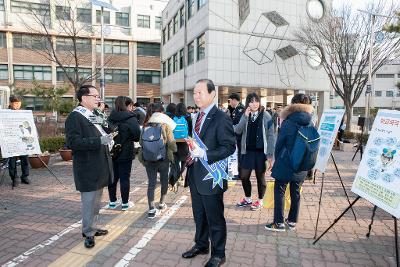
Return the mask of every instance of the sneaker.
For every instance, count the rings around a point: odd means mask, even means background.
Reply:
[[[178,186],[182,186],[180,187],[184,186],[184,180],[182,176],[178,179],[177,184],[178,182]]]
[[[288,219],[285,219],[285,222],[289,229],[291,230],[295,230],[296,228],[296,223],[288,221]]]
[[[117,202],[109,202],[108,206],[106,207],[109,209],[115,209],[117,206]]]
[[[149,219],[153,219],[158,215],[160,211],[157,209],[154,208],[148,211],[148,217]]]
[[[265,229],[271,231],[283,232],[286,231],[286,228],[284,223],[272,223],[265,225]]]
[[[262,202],[260,202],[259,200],[255,202],[251,205],[251,210],[255,211],[257,210],[261,210],[262,206],[263,208]]]
[[[162,211],[167,209],[167,204],[165,203],[159,203],[157,207],[158,210]]]
[[[134,205],[134,203],[130,201],[127,201],[129,202],[124,204],[124,202],[121,206],[121,210],[124,211],[125,211],[133,207]]]
[[[252,201],[251,200],[249,201],[246,200],[246,198],[243,198],[243,199],[235,205],[238,207],[246,207],[252,205]]]

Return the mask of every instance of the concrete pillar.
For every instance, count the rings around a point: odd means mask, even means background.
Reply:
[[[132,73],[131,78],[132,76],[132,98],[135,103],[137,100],[137,61],[138,57],[137,56],[137,42],[133,42],[132,52],[131,56],[133,60],[133,64]]]
[[[180,103],[180,99],[181,95],[177,93],[172,93],[170,98],[170,102],[173,103],[177,104]]]
[[[184,97],[186,100],[186,105],[189,106],[193,106],[195,105],[193,97],[193,89],[189,89],[191,90],[185,90],[185,94]]]
[[[329,109],[330,107],[330,92],[328,91],[324,91],[322,92],[318,92],[318,99],[320,99],[316,102],[318,102],[318,117],[320,118],[322,114],[324,109]]]
[[[216,93],[214,98],[214,102],[217,107],[219,107],[218,100],[219,86],[215,86],[215,93]]]
[[[96,38],[93,38],[92,41],[92,67],[91,65],[92,73],[92,77],[96,77],[98,75],[94,75],[97,74],[96,65],[97,58],[96,53],[96,42],[97,42]],[[91,85],[92,84],[94,87],[96,84],[96,79],[92,79]]]
[[[265,107],[267,107],[267,97],[261,97],[260,100],[260,104]]]
[[[10,85],[14,84],[15,80],[14,81],[13,63],[13,46],[12,33],[10,32],[6,32],[7,51],[8,63],[8,80]],[[10,88],[11,92],[16,88]]]

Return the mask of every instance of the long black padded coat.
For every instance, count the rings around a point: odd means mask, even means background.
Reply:
[[[66,138],[67,146],[72,149],[73,157],[73,172],[76,189],[81,192],[87,192],[96,191],[107,186],[113,182],[113,177],[112,160],[107,145],[102,145],[100,141],[101,134],[96,127],[88,119],[78,112],[71,112],[68,117],[65,123]]]

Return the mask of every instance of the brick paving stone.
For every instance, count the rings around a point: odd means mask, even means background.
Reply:
[[[373,205],[365,200],[359,201],[354,207],[357,217],[355,222],[351,213],[345,215],[316,245],[312,245],[321,181],[319,174],[315,184],[304,182],[299,220],[296,232],[274,233],[265,230],[264,225],[273,219],[273,209],[264,209],[256,212],[235,207],[236,202],[243,197],[243,191],[239,182],[228,190],[224,197],[228,233],[226,254],[227,258],[226,266],[389,266],[395,266],[393,223],[391,216],[378,208],[370,239],[365,238],[371,216]],[[57,157],[52,157],[50,166],[68,188],[63,189],[45,169],[31,170],[32,185],[21,185],[13,190],[8,186],[0,185],[0,198],[8,205],[8,210],[0,210],[0,265],[41,243],[80,219],[80,195],[76,191],[73,183],[71,162],[63,162]],[[129,266],[203,266],[211,255],[200,255],[193,259],[183,259],[180,255],[194,244],[194,222],[189,198],[136,257]],[[133,223],[118,237],[92,259],[87,266],[111,266],[118,262],[142,237],[154,224],[157,220],[148,220],[145,214]],[[329,226],[348,204],[332,164],[329,164],[326,173],[321,213],[318,232],[319,234]],[[81,242],[80,229],[75,229],[62,237],[51,245],[35,252],[20,266],[44,266]],[[333,151],[342,174],[344,183],[351,199],[355,197],[350,190],[359,161],[350,162],[352,153]],[[139,188],[131,197],[135,202],[146,196],[146,175],[143,167],[135,160],[132,173],[131,186]],[[168,193],[167,202],[170,207],[183,195],[189,195],[188,189],[180,188],[178,194]],[[100,218],[100,223],[105,224],[119,215],[121,211],[105,211]],[[104,204],[109,200],[105,189],[102,200]],[[255,183],[253,189],[253,197],[256,193]]]

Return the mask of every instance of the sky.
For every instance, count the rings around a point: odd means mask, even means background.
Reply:
[[[366,6],[366,3],[375,2],[379,2],[383,0],[333,0],[333,6],[334,8],[338,8],[342,6],[344,2],[345,3],[351,3],[352,7],[352,9],[356,10],[357,9],[364,9],[362,8]],[[386,0],[385,2],[389,3],[393,2],[391,0]],[[397,2],[395,1],[394,1],[395,3]]]

